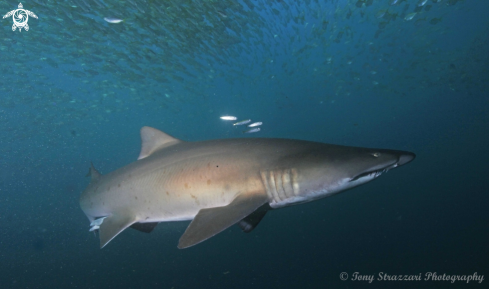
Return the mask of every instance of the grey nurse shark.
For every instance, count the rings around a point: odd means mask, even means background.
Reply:
[[[90,169],[91,181],[80,197],[80,206],[90,221],[91,231],[99,230],[101,248],[128,227],[150,233],[159,222],[181,221],[192,220],[179,241],[178,248],[187,248],[205,240],[237,223],[245,233],[252,231],[269,210],[305,203],[327,197],[368,182],[378,177],[383,173],[412,161],[416,154],[404,151],[341,146],[300,140],[256,138],[222,139],[197,142],[186,142],[170,136],[154,128],[145,127],[141,128],[142,148],[138,160],[107,175],[101,175],[92,165]]]

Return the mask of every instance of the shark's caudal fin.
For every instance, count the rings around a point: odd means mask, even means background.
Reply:
[[[92,162],[91,163],[91,168],[90,166],[89,171],[86,176],[87,177],[91,176],[91,181],[89,182],[93,182],[99,179],[101,176],[100,172],[96,169],[95,168]]]
[[[99,231],[100,241],[100,248],[102,248],[121,232],[128,227],[137,222],[135,215],[128,212],[119,212],[106,217],[100,225]]]
[[[180,143],[182,141],[171,136],[157,129],[145,126],[141,128],[140,135],[141,133],[141,142],[142,140],[141,151],[138,160],[145,158],[161,148]]]
[[[197,244],[221,232],[231,226],[235,224],[255,211],[267,201],[267,195],[251,195],[240,194],[227,206],[203,209],[200,210],[188,227],[182,236],[179,241],[178,248],[183,249]]]

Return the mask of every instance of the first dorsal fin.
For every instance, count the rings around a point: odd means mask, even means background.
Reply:
[[[141,137],[142,145],[140,154],[138,160],[145,158],[152,154],[154,152],[164,147],[171,145],[177,144],[181,141],[157,129],[150,127],[146,126],[141,128]]]
[[[92,162],[91,163],[91,168],[90,166],[89,171],[86,176],[86,177],[90,176],[91,178],[91,182],[98,180],[101,176],[101,173],[96,169],[95,168]]]

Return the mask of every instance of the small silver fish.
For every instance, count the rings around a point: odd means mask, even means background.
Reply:
[[[249,129],[245,131],[242,132],[244,133],[253,133],[258,132],[262,129],[258,128],[252,128],[250,129]]]
[[[105,17],[104,19],[106,22],[115,24],[125,21],[122,19],[113,18],[109,17]]]
[[[221,17],[226,18],[228,17],[224,12],[217,10],[217,12]]]
[[[412,12],[414,13],[411,13],[405,16],[404,20],[407,21],[409,21],[413,19],[417,13],[416,12]]]
[[[246,119],[248,120],[243,120],[233,124],[233,126],[235,126],[244,125],[252,121],[250,120],[252,119]]]
[[[102,217],[97,219],[96,219],[90,223],[90,226],[100,226],[103,222],[106,217]]]
[[[419,0],[417,6],[420,7],[424,6],[428,1],[429,0]]]
[[[262,122],[257,122],[253,123],[247,126],[250,127],[256,127],[262,125]]]
[[[379,19],[383,18],[387,12],[387,10],[381,10],[376,14],[376,18]]]
[[[225,120],[233,121],[237,119],[237,117],[233,116],[221,116],[220,119]]]
[[[94,226],[92,226],[89,230],[89,232],[96,231],[94,230],[99,230],[100,227],[96,225]]]

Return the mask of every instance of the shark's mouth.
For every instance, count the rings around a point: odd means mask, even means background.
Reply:
[[[353,182],[363,178],[367,178],[371,179],[375,178],[388,171],[388,169],[381,169],[383,170],[379,170],[362,173],[363,174],[358,175],[351,179],[350,180],[349,182]]]
[[[398,163],[395,163],[385,168],[380,169],[376,170],[370,171],[365,172],[358,175],[349,180],[349,182],[353,182],[363,178],[373,179],[376,178],[382,174],[388,172],[390,169],[395,168],[398,166]]]

